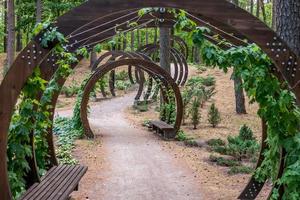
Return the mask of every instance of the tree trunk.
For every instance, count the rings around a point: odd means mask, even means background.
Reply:
[[[16,51],[18,52],[22,50],[23,49],[22,40],[22,31],[20,27],[17,31],[16,40]],[[16,21],[17,25],[19,25],[20,19],[20,15],[17,15],[17,23]],[[17,0],[16,2],[16,6],[19,6],[20,0]]]
[[[260,13],[260,0],[257,0],[256,2],[257,6],[256,13],[256,17],[258,17],[259,19]]]
[[[158,35],[158,31],[157,27],[155,27],[154,32],[154,42],[152,42],[156,44],[157,43]]]
[[[18,52],[22,50],[23,49],[22,40],[22,35],[21,30],[19,30],[17,31],[16,40],[16,51]],[[17,20],[19,20],[19,17],[17,17]]]
[[[94,64],[97,60],[97,53],[94,48],[93,49],[90,54],[90,66],[89,66],[92,70],[92,68]]]
[[[285,41],[286,41],[290,48],[299,56],[300,56],[300,1],[290,0],[277,0],[276,3],[276,30],[279,36]]]
[[[244,92],[242,86],[242,79],[239,77],[233,77],[234,85],[235,94],[236,108],[236,113],[239,114],[246,114],[245,101]]]
[[[140,31],[141,30],[137,29],[137,48],[139,48],[141,44]]]
[[[260,4],[262,12],[263,20],[265,23],[267,19],[266,18],[266,14],[264,2],[265,1],[261,0]]]
[[[236,113],[239,114],[246,114],[245,102],[244,91],[242,87],[242,79],[239,77],[233,76],[234,85],[235,95]],[[238,0],[234,0],[234,3],[237,5],[239,5],[239,1]],[[256,0],[258,1],[260,0]]]
[[[276,30],[276,8],[277,0],[273,0],[272,5],[272,28],[275,32]]]
[[[42,22],[42,0],[36,0],[36,22],[37,24]]]
[[[253,14],[254,6],[254,0],[250,0],[250,13]]]
[[[3,48],[4,52],[7,52],[7,0],[5,0],[4,3],[4,18],[3,16],[4,22],[4,31],[5,33],[3,39]]]
[[[131,45],[130,48],[131,46],[131,51],[134,51],[134,31],[131,31]]]
[[[170,73],[170,28],[166,27],[160,27],[160,62],[160,66],[164,69]]]
[[[123,48],[122,46],[123,50],[124,51],[125,51],[127,47],[127,33],[124,33],[123,38]]]
[[[145,38],[146,42],[145,40],[147,46],[148,43],[149,45],[149,37],[148,30],[147,28],[145,34]]]
[[[195,46],[194,49],[194,63],[196,64],[200,64],[200,51],[198,46]]]
[[[6,72],[13,63],[15,55],[15,17],[14,4],[14,0],[8,0],[7,3],[7,34],[8,32],[7,39],[7,66],[4,68],[5,72]]]

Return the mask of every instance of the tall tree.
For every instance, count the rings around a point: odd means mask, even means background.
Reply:
[[[41,23],[42,21],[42,0],[36,0],[36,23]]]
[[[272,29],[276,31],[276,8],[277,0],[272,0]]]
[[[265,7],[264,0],[260,0],[260,7],[262,11],[263,20],[266,24],[267,19]]]
[[[242,81],[241,77],[235,76],[235,72],[234,70],[232,77],[232,78],[234,82],[235,97],[236,113],[239,114],[246,114],[245,100],[244,91],[242,87]],[[233,0],[233,3],[238,6],[239,6],[239,0]]]
[[[257,0],[256,3],[256,17],[258,17],[259,19],[260,13],[260,0]]]
[[[13,63],[15,55],[15,15],[14,4],[14,0],[7,0],[7,39],[7,66],[4,68],[5,72],[6,72]]]
[[[298,0],[297,1],[293,0],[277,0],[276,3],[275,7],[276,19],[276,30],[278,34],[282,39],[286,41],[290,48],[299,56],[300,56],[300,1]]]
[[[164,27],[166,26],[161,25],[159,29],[160,31],[160,36],[159,34],[160,40],[159,38],[160,48],[160,66],[164,69],[170,73],[170,48],[171,44],[170,43],[170,39],[171,31],[169,27]]]
[[[3,15],[4,30],[3,44],[3,48],[4,52],[7,52],[7,0],[4,0],[4,13],[3,11],[4,17]]]

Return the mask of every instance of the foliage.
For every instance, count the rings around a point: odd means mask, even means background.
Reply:
[[[223,157],[219,157],[212,155],[210,155],[209,159],[211,162],[215,162],[217,165],[222,166],[231,167],[240,165],[241,164],[237,161],[232,159],[227,159]]]
[[[230,136],[228,136],[227,141],[227,145],[223,140],[219,139],[212,139],[207,142],[209,146],[211,146],[212,150],[221,154],[233,156],[236,159],[240,161],[244,158],[251,159],[257,156],[257,154],[259,150],[259,145],[257,141],[253,136],[253,133],[251,129],[245,125],[244,125],[240,128],[239,135],[234,137]]]
[[[251,167],[245,166],[241,165],[243,166],[234,166],[230,167],[230,170],[228,172],[229,175],[242,174],[250,174],[254,172],[254,169]]]
[[[193,147],[197,147],[198,145],[198,143],[193,139],[188,139],[184,141],[185,145],[188,146]]]
[[[43,175],[49,163],[49,157],[48,155],[46,138],[48,131],[52,124],[50,118],[51,102],[53,94],[59,90],[57,83],[57,81],[60,77],[64,77],[71,73],[70,66],[71,64],[77,61],[76,55],[64,51],[63,47],[63,43],[59,43],[54,47],[54,52],[60,59],[57,61],[58,69],[53,78],[46,87],[47,82],[40,77],[39,67],[35,68],[33,73],[25,85],[21,93],[21,97],[20,102],[17,106],[10,127],[7,156],[10,181],[13,195],[15,198],[21,195],[24,190],[25,183],[24,176],[29,171],[29,166],[26,159],[32,156],[32,150],[30,144],[30,135],[33,135],[33,139],[35,147],[37,164],[39,169],[40,175]],[[43,34],[51,29],[51,37],[43,36],[41,40],[41,44],[44,40],[44,45],[48,44],[53,41],[62,42],[66,41],[62,36],[62,35],[56,32],[56,28],[50,28],[46,25],[42,25],[48,30],[42,30]],[[45,92],[39,102],[38,100],[39,92]]]
[[[212,126],[214,129],[221,121],[221,119],[220,114],[214,103],[210,106],[208,114],[208,120],[209,122]]]
[[[222,139],[218,138],[219,139],[211,139],[207,141],[207,144],[210,146],[224,146],[225,144],[225,143]]]
[[[199,111],[200,105],[200,99],[198,98],[194,98],[192,102],[192,105],[190,110],[190,114],[192,119],[192,122],[195,130],[196,128],[197,130],[197,126],[200,122],[201,115]]]
[[[129,89],[132,85],[130,81],[128,80],[125,81],[121,80],[117,80],[116,83],[116,88],[119,90],[124,90],[124,91],[128,90],[128,87]]]
[[[255,175],[257,180],[262,181],[272,177],[273,182],[286,186],[284,197],[286,199],[294,199],[299,196],[300,186],[300,179],[297,179],[297,176],[289,176],[289,174],[294,174],[298,169],[298,165],[300,157],[294,155],[300,155],[300,145],[299,141],[300,135],[298,126],[300,119],[300,112],[299,108],[296,104],[296,100],[294,94],[286,88],[286,83],[281,84],[279,80],[269,71],[271,64],[270,59],[262,52],[260,48],[253,44],[243,47],[233,47],[227,50],[223,50],[209,43],[205,43],[202,55],[204,62],[208,65],[217,66],[227,72],[229,67],[235,67],[235,73],[243,79],[243,86],[251,102],[257,102],[259,105],[258,115],[262,118],[267,121],[268,127],[268,134],[267,139],[268,149],[264,153],[265,158],[261,166],[256,170]],[[282,147],[286,152],[286,156],[285,169],[282,178],[277,179],[276,175],[277,173],[280,154]],[[276,189],[273,196],[276,200]]]
[[[77,94],[80,88],[75,84],[73,84],[69,86],[63,86],[62,91],[61,89],[61,94],[65,94],[66,97],[72,97],[76,94]]]
[[[166,94],[166,98],[168,99],[168,102],[163,102],[160,106],[160,118],[162,121],[166,121],[169,124],[174,124],[176,119],[176,112],[175,99],[173,91],[169,90],[168,90]]]
[[[175,139],[179,141],[185,141],[189,140],[189,138],[184,131],[180,130],[180,132],[179,130],[175,138]]]
[[[73,120],[69,118],[58,117],[55,119],[53,131],[58,137],[58,139],[56,143],[57,144],[56,155],[59,160],[60,165],[61,164],[78,164],[77,160],[73,158],[71,153],[73,148],[75,147],[74,143],[75,139],[81,138],[82,136],[82,131],[80,130],[74,129]]]

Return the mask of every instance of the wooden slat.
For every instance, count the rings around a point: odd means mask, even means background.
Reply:
[[[54,182],[56,177],[60,175],[64,170],[68,168],[68,166],[66,165],[60,165],[62,166],[54,167],[53,166],[54,170],[46,176],[48,177],[44,179],[43,180],[39,185],[38,183],[38,185],[34,190],[27,195],[26,194],[26,198],[24,198],[24,200],[31,199],[38,199],[38,197],[42,192],[48,190],[46,189],[52,186],[50,185],[52,181]],[[23,200],[23,198],[21,199]]]
[[[59,182],[58,183],[54,190],[50,190],[47,194],[47,196],[45,196],[40,200],[55,199],[64,199],[59,197],[63,194],[69,196],[69,194],[66,194],[64,188],[71,184],[73,184],[73,177],[76,177],[80,171],[81,169],[78,167],[77,167],[73,169],[72,170],[64,179]],[[73,171],[74,170],[76,171]]]
[[[87,171],[87,167],[81,167],[79,172],[78,172],[72,176],[73,180],[70,179],[67,184],[63,185],[67,187],[64,187],[64,189],[60,190],[60,196],[57,195],[57,196],[58,197],[53,199],[56,200],[67,199],[69,196],[75,189],[78,183],[82,177],[86,172]]]
[[[63,200],[68,199],[70,194],[74,191],[80,180],[87,171],[87,167],[77,165],[75,166],[62,165],[56,166],[51,168],[48,172],[42,179],[41,183],[37,183],[32,186],[21,198],[21,200],[55,200],[53,199],[59,200]]]
[[[38,188],[38,187],[42,186],[40,184],[36,184],[31,187],[29,189],[21,198],[21,200],[30,198],[32,194],[31,191],[34,190],[36,191]],[[45,179],[44,177],[48,177],[49,176],[53,177],[53,173],[55,172],[62,167],[66,167],[64,165],[60,166],[56,167],[56,166],[51,168],[45,176],[41,179],[43,183],[44,178]]]
[[[175,128],[165,122],[161,121],[151,121],[150,124],[152,124],[152,125],[157,127],[158,128],[162,130],[167,130],[165,129],[171,130]]]

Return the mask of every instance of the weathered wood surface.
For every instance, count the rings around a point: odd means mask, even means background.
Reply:
[[[41,182],[35,184],[30,187],[27,191],[19,200],[64,200],[69,199],[69,195],[78,187],[79,182],[86,172],[88,167],[77,165],[60,165],[51,168],[43,178],[42,176]]]

